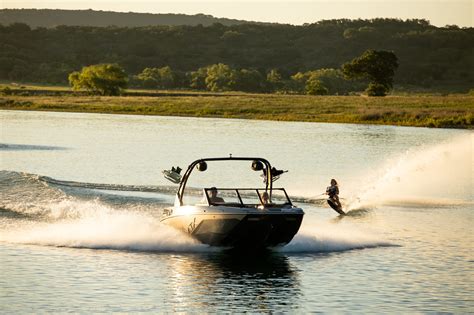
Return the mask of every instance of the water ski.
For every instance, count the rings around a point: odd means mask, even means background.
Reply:
[[[342,208],[337,206],[335,202],[334,204],[334,201],[330,199],[328,199],[327,202],[331,208],[341,215],[345,215],[346,214],[342,209]]]

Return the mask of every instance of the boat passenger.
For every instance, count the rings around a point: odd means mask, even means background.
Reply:
[[[209,191],[210,191],[209,201],[211,204],[218,203],[225,203],[224,199],[218,196],[217,197],[218,191],[216,187],[212,187]]]
[[[338,184],[336,180],[335,179],[331,179],[331,186],[327,187],[326,192],[327,195],[329,195],[329,198],[335,203],[337,207],[342,208],[342,206],[339,200],[339,193]]]
[[[261,196],[263,205],[266,205],[271,203],[270,201],[268,192],[264,191],[266,192],[263,192]]]

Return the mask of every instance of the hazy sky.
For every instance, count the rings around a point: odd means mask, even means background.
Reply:
[[[395,18],[422,18],[430,20],[432,24],[439,26],[454,24],[461,26],[473,26],[473,0],[331,0],[288,0],[284,1],[264,0],[209,0],[205,1],[197,0],[177,0],[173,1],[151,0],[0,0],[0,8],[45,8],[68,9],[88,9],[129,12],[174,13],[196,14],[200,13],[209,14],[214,16],[257,21],[299,24],[315,22],[322,19],[390,17]]]

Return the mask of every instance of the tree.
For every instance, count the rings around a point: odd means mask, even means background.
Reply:
[[[235,89],[239,91],[252,92],[259,92],[263,90],[265,86],[264,83],[264,79],[262,75],[259,71],[251,69],[251,70],[246,69],[242,69],[239,71],[235,71],[234,74],[235,78],[233,80],[233,84]]]
[[[398,60],[396,56],[393,52],[385,51],[367,50],[360,56],[347,63],[343,64],[342,69],[345,76],[350,79],[361,78],[368,78],[370,82],[369,86],[367,90],[368,94],[372,96],[384,96],[393,86],[393,79],[395,71],[398,67]]]
[[[235,71],[233,70],[227,65],[220,63],[212,65],[207,68],[207,75],[205,81],[207,89],[214,92],[219,91],[228,91],[234,89],[235,80],[234,82],[235,75]]]
[[[293,75],[290,77],[291,81],[290,80],[289,85],[290,89],[294,91],[299,93],[303,93],[305,90],[306,82],[308,81],[310,74],[310,72],[304,72],[306,73],[301,72],[297,72],[297,73]]]
[[[98,64],[85,67],[82,68],[81,72],[71,72],[68,77],[70,84],[74,90],[79,90],[84,89],[92,93],[103,95],[119,95],[127,86],[127,75],[122,67],[117,64]]]
[[[158,87],[161,88],[166,89],[175,87],[176,76],[175,74],[169,66],[167,66],[159,69],[158,70],[160,77],[159,76]]]
[[[306,82],[305,88],[306,94],[313,95],[327,95],[329,91],[317,77],[318,76],[310,76],[310,77]]]
[[[343,73],[339,70],[328,68],[321,69],[305,72],[299,72],[291,76],[291,84],[290,89],[296,92],[317,95],[324,95],[328,94],[333,95],[343,95],[358,89],[358,82],[350,81],[345,79]]]
[[[277,69],[271,69],[267,74],[267,78],[266,76],[267,81],[269,84],[272,91],[281,89],[284,85],[283,78],[282,80],[282,76],[280,73]]]
[[[136,80],[137,79],[142,82],[142,86],[150,88],[156,88],[167,89],[172,88],[176,86],[176,75],[169,66],[159,68],[145,68],[141,73],[136,76]]]
[[[159,76],[158,68],[144,68],[142,72],[135,76],[134,78],[139,81],[139,85],[146,88],[155,88],[158,86]]]
[[[323,86],[327,89],[327,94],[334,95],[346,95],[350,92],[354,91],[361,90],[361,82],[353,80],[349,80],[345,79],[344,75],[341,70],[338,69],[326,68],[315,70],[310,72],[308,80],[306,86],[310,80],[319,80]],[[305,87],[306,91],[308,90],[308,87]]]
[[[192,71],[190,74],[190,87],[194,89],[205,90],[206,88],[206,82],[205,82],[207,75],[207,67],[201,67],[196,71]]]

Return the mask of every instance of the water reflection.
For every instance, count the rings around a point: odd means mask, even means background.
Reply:
[[[203,307],[212,311],[223,311],[227,309],[240,310],[274,311],[280,308],[288,310],[288,305],[296,305],[301,293],[299,275],[298,270],[293,267],[289,261],[287,256],[270,251],[256,254],[229,251],[224,252],[189,255],[172,255],[170,262],[172,266],[171,270],[172,290],[174,291],[172,304],[175,311],[185,312],[190,311],[198,311]]]
[[[397,134],[397,128],[392,126],[376,127],[368,125],[359,125],[356,127],[359,132],[357,134],[357,140],[365,141],[369,143],[374,141],[381,142],[389,141],[396,138]]]

